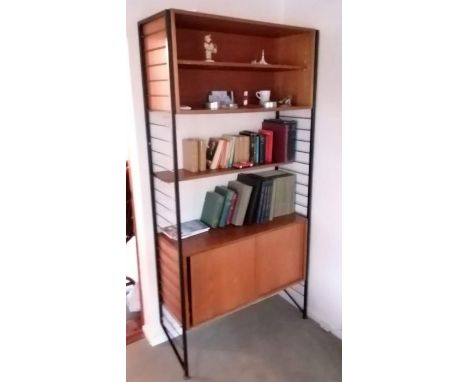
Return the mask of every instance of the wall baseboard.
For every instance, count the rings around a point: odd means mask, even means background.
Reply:
[[[320,325],[320,327],[326,331],[331,333],[338,338],[342,340],[342,329],[334,327],[327,322],[327,321],[320,317],[317,313],[310,310],[310,308],[308,310],[308,317]],[[288,290],[290,294],[294,297],[300,305],[303,297],[299,295],[292,290]],[[296,308],[297,308],[288,296],[282,291],[278,294],[287,301]],[[309,305],[310,306],[310,302]]]
[[[142,330],[144,334],[146,339],[151,346],[155,346],[167,341],[166,335],[165,334],[163,330],[158,324],[156,328],[153,326],[143,325]]]

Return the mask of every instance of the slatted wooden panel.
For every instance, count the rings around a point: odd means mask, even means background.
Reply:
[[[170,84],[167,35],[165,19],[163,16],[148,23],[143,26],[143,34],[145,54],[145,66],[147,81],[147,101],[149,110],[166,111],[171,111]]]
[[[145,36],[150,34],[154,34],[156,32],[160,32],[160,31],[165,29],[165,21],[164,17],[161,17],[147,23],[143,26],[143,33]]]
[[[182,312],[180,296],[179,261],[175,245],[176,244],[160,234],[158,241],[159,245],[158,249],[159,253],[159,262],[161,278],[161,289],[160,294],[163,304],[173,317],[177,320],[179,324],[182,322]],[[187,324],[189,324],[189,312],[188,297],[186,292],[186,310]],[[187,281],[185,276],[184,279],[184,284],[186,289]],[[186,270],[184,270],[184,274],[186,274]]]

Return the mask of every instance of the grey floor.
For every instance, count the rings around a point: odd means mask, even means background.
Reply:
[[[188,333],[189,353],[189,364],[192,381],[259,382],[330,382],[341,381],[341,341],[323,330],[312,320],[302,320],[298,310],[279,296],[276,296],[206,325],[192,330]],[[184,381],[182,370],[168,342],[152,348],[144,339],[127,346],[127,382],[173,382]]]

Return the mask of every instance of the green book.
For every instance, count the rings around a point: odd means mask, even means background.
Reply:
[[[225,197],[220,194],[216,192],[210,191],[206,193],[203,209],[202,212],[201,221],[213,228],[217,228],[219,224],[220,219],[224,204]]]
[[[287,214],[287,206],[282,205],[284,197],[287,194],[285,190],[285,178],[291,175],[290,173],[280,171],[276,170],[267,171],[256,173],[259,175],[267,179],[273,179],[273,184],[271,190],[271,195],[269,208],[268,215],[268,220],[272,220],[273,218]]]
[[[232,199],[234,195],[234,191],[230,190],[228,187],[224,186],[215,186],[215,191],[224,197],[224,204],[221,215],[219,223],[219,227],[224,227],[226,224],[229,210]]]

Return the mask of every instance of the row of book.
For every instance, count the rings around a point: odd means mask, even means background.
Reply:
[[[295,160],[295,147],[297,122],[293,120],[267,119],[262,122],[262,127],[259,131],[244,130],[236,135],[226,134],[218,138],[209,138],[208,143],[203,139],[195,138],[188,138],[183,140],[183,168],[188,171],[195,172],[236,167],[246,163],[253,165],[290,162]]]
[[[223,227],[230,224],[240,226],[247,224],[265,223],[277,217],[294,213],[295,209],[295,186],[296,178],[294,174],[277,170],[273,170],[255,173],[238,173],[237,180],[229,181],[227,186],[216,186],[214,191],[210,191],[206,193],[202,214],[200,220],[211,228]]]

